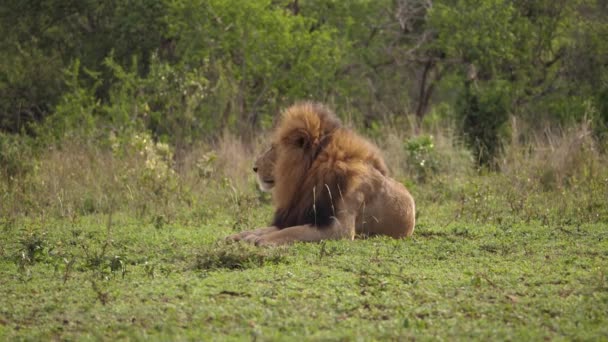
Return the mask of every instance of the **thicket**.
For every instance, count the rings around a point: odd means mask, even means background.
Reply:
[[[181,204],[193,207],[212,186],[232,194],[228,202],[238,206],[250,200],[238,192],[246,180],[251,154],[261,141],[256,134],[271,127],[279,109],[297,100],[311,99],[328,103],[346,120],[383,145],[396,175],[413,187],[439,181],[455,199],[460,191],[445,179],[476,170],[498,170],[522,189],[529,178],[545,190],[564,193],[584,183],[599,191],[588,198],[591,208],[606,190],[606,147],[608,120],[608,5],[602,0],[298,0],[212,0],[56,1],[8,0],[0,3],[0,186],[2,213],[54,210],[62,215],[110,210],[129,201],[141,215],[153,211],[161,223]]]

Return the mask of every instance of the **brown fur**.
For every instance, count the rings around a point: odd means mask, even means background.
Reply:
[[[273,194],[274,202],[277,208],[273,225],[282,228],[305,224],[310,224],[319,227],[327,226],[335,215],[335,208],[343,196],[348,196],[351,189],[356,189],[366,174],[367,165],[375,165],[384,175],[388,172],[383,161],[369,143],[342,126],[334,114],[324,107],[315,103],[304,102],[290,107],[284,112],[273,139],[273,144],[277,149],[277,160],[274,171],[276,182]]]
[[[262,163],[255,162],[259,179],[274,179],[273,198],[276,208],[272,227],[230,236],[236,240],[254,240],[259,244],[275,244],[288,243],[296,240],[313,241],[330,238],[353,238],[355,232],[389,235],[395,237],[410,236],[414,228],[414,205],[413,198],[402,185],[387,177],[388,171],[380,152],[375,146],[343,126],[330,110],[319,104],[305,102],[296,104],[284,111],[273,136],[272,148],[257,161],[264,159],[267,166],[263,176],[261,172]],[[384,207],[393,211],[387,213],[383,212]],[[370,206],[375,212],[366,211]]]

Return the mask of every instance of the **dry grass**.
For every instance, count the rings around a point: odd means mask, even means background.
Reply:
[[[522,143],[518,137],[522,131],[521,124],[513,119],[511,125],[513,133],[513,137],[505,152],[500,164],[502,173],[507,176],[526,176],[547,189],[562,189],[566,186],[571,185],[573,181],[600,177],[608,165],[608,160],[604,154],[600,153],[598,142],[594,139],[592,130],[587,123],[565,129],[546,128],[539,132],[531,133],[527,142]]]
[[[118,166],[110,151],[105,151],[90,145],[71,142],[66,142],[59,148],[51,148],[43,152],[27,175],[21,179],[19,188],[14,191],[15,199],[20,198],[26,205],[24,209],[25,214],[30,210],[41,213],[54,213],[63,217],[72,217],[78,214],[100,210],[104,210],[110,206],[112,198],[121,196],[117,179]],[[21,208],[12,208],[16,211]]]
[[[239,212],[236,225],[251,225],[250,207],[259,206],[261,198],[256,189],[252,165],[256,154],[266,147],[268,137],[262,134],[255,141],[247,142],[229,133],[223,133],[214,143],[201,143],[174,156],[168,147],[153,142],[144,135],[126,138],[113,144],[103,145],[66,140],[60,147],[48,148],[40,152],[29,170],[11,181],[0,181],[1,198],[0,215],[10,218],[35,215],[67,217],[120,210],[142,217],[149,217],[154,222],[166,222],[181,217],[208,217],[212,213],[227,207]],[[523,217],[536,218],[547,216],[544,212],[560,206],[565,214],[602,218],[604,213],[595,209],[608,193],[608,158],[600,150],[588,125],[584,124],[564,130],[546,130],[527,135],[527,141],[513,138],[499,162],[500,173],[477,173],[471,156],[453,130],[445,128],[429,128],[414,135],[412,130],[402,130],[389,126],[374,134],[376,143],[381,147],[393,175],[408,186],[417,199],[419,208],[429,210],[433,203],[462,202],[459,212],[469,212],[471,217],[496,218],[503,214],[495,208],[503,208]],[[518,137],[524,129],[514,120],[512,126],[513,137]]]

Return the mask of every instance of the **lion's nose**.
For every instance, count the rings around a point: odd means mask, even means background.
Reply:
[[[257,173],[258,168],[257,167],[253,167],[253,171]]]

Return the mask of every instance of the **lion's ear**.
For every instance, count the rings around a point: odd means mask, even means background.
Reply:
[[[303,137],[299,137],[296,141],[296,145],[301,148],[305,148],[306,146],[306,139]]]
[[[312,140],[308,130],[298,129],[291,135],[290,136],[291,143],[297,147],[303,149],[309,149],[312,145]]]

